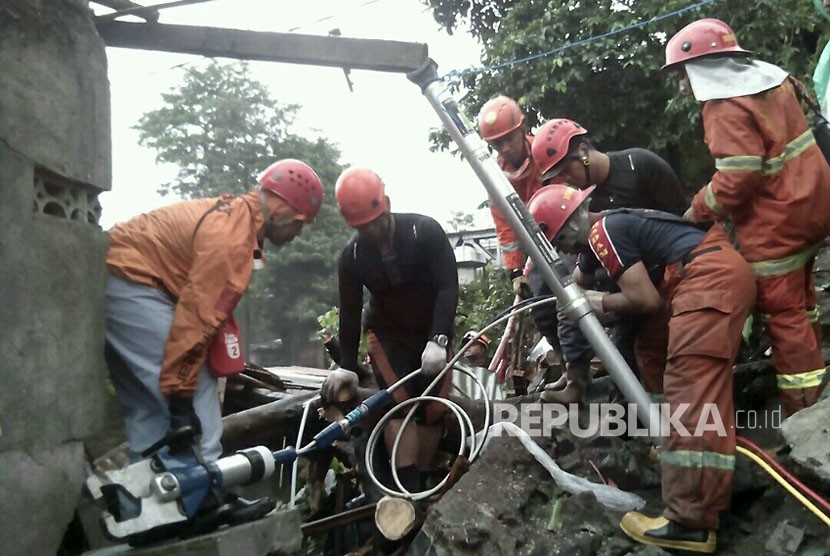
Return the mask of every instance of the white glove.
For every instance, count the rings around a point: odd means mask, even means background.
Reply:
[[[324,403],[328,404],[333,403],[347,401],[355,397],[357,393],[358,380],[358,376],[355,372],[344,369],[336,369],[326,378],[321,387],[321,397]]]
[[[597,317],[600,323],[607,325],[617,320],[618,316],[616,313],[606,311],[603,307],[603,299],[608,293],[594,290],[585,290],[585,295],[589,303],[591,309]]]
[[[447,360],[447,355],[446,348],[442,348],[435,341],[429,341],[426,346],[422,354],[422,364],[421,368],[424,375],[430,377],[434,376],[442,369],[446,366]]]

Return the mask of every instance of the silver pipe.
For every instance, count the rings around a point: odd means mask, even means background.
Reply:
[[[486,189],[491,199],[501,211],[520,240],[524,250],[541,272],[544,279],[564,308],[567,316],[576,322],[605,365],[611,378],[628,400],[636,404],[638,420],[651,431],[651,424],[660,425],[659,415],[639,381],[609,338],[593,313],[582,290],[573,280],[571,274],[529,213],[526,207],[499,167],[488,146],[480,137],[469,119],[462,111],[448,88],[438,77],[436,63],[429,58],[421,68],[407,75],[410,80],[419,85],[451,137]]]

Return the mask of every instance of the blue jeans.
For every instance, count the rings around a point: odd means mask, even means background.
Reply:
[[[164,349],[175,312],[175,304],[165,292],[109,275],[106,294],[106,340],[112,352],[107,358],[111,376],[125,420],[125,431],[130,446],[129,455],[131,463],[140,460],[142,452],[167,434],[170,428],[170,417],[167,398],[160,392],[159,381]],[[222,421],[216,379],[209,371],[206,364],[199,371],[198,382],[193,404],[202,426],[201,451],[206,461],[214,461],[221,456]]]
[[[595,354],[594,349],[577,324],[567,319],[558,319],[555,304],[544,304],[531,310],[537,328],[553,347],[561,351],[563,359],[566,363],[588,366]],[[631,368],[636,372],[637,367],[634,352],[634,341],[645,317],[638,315],[630,315],[614,324],[609,334],[613,342]],[[529,283],[534,296],[551,295],[553,292],[544,280],[540,271],[533,265],[528,278]],[[611,293],[620,291],[618,287],[603,268],[596,271],[594,289]],[[576,268],[577,256],[559,252],[560,257],[571,272]]]

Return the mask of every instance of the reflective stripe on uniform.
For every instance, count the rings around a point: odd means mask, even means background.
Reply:
[[[819,322],[820,318],[820,312],[818,307],[816,307],[811,310],[806,311],[808,322],[814,324]]]
[[[734,455],[727,455],[714,452],[700,451],[681,450],[677,451],[668,451],[660,453],[660,458],[661,466],[683,467],[690,468],[710,468],[727,471],[731,471],[734,469],[735,459]]]
[[[732,156],[716,159],[715,166],[718,171],[731,172],[759,172],[766,176],[772,175],[781,171],[787,161],[795,158],[815,144],[815,139],[809,127],[803,134],[787,144],[781,155],[765,160],[762,156],[747,155]]]
[[[802,268],[815,255],[821,244],[816,244],[809,247],[803,251],[790,256],[766,261],[755,262],[749,263],[756,275],[760,277],[778,276],[786,274]]]
[[[711,181],[706,187],[704,195],[704,201],[708,208],[715,213],[721,216],[726,215],[726,210],[718,203],[716,198],[712,190],[712,186]]]
[[[766,160],[764,164],[763,174],[768,176],[778,173],[783,169],[785,162],[794,158],[801,154],[811,146],[815,144],[815,139],[810,128],[808,128],[803,134],[789,143],[785,148],[783,153],[777,157]]]
[[[509,242],[504,244],[503,245],[502,243],[501,248],[503,252],[512,252],[519,251],[520,249],[520,243],[518,242]]]
[[[821,368],[811,371],[794,374],[781,374],[777,375],[777,385],[779,389],[803,389],[816,387],[820,385],[827,368]]]
[[[764,159],[760,156],[733,156],[717,159],[715,161],[715,166],[718,171],[754,171],[761,172],[764,167]]]

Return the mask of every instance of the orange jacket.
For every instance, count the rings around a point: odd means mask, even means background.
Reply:
[[[698,218],[720,221],[727,217],[731,220],[740,251],[750,263],[784,258],[798,253],[827,236],[830,231],[830,168],[816,145],[792,85],[787,80],[779,86],[754,95],[707,101],[702,108],[706,142],[715,161],[716,171],[709,184],[701,189],[693,199],[692,206]]]
[[[528,166],[516,176],[512,175],[519,170],[514,167],[501,156],[498,157],[498,163],[523,202],[527,203],[531,196],[542,187],[540,170],[530,155],[533,136],[527,135]],[[505,266],[509,270],[524,268],[524,256],[518,239],[501,211],[491,202],[490,208],[493,219]]]
[[[215,198],[186,201],[140,215],[109,230],[110,244],[106,262],[109,272],[124,279],[166,291],[176,302],[174,317],[164,351],[159,383],[163,394],[191,395],[195,392],[199,369],[205,360],[208,345],[216,330],[232,312],[249,283],[253,265],[253,251],[258,248],[256,233],[263,225],[258,190],[239,197],[223,197],[224,203],[205,216],[194,235],[198,222],[220,199]]]

